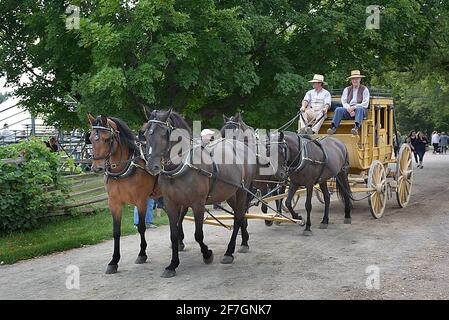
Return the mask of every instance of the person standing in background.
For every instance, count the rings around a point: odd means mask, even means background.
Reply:
[[[155,201],[152,199],[148,199],[147,202],[147,207],[146,211],[145,220],[146,228],[157,228],[157,226],[153,224],[153,209]],[[139,220],[137,207],[134,207],[134,226],[137,228]]]
[[[416,137],[416,131],[414,130],[412,130],[407,137],[405,141],[407,143],[408,143],[412,151],[414,156],[415,162],[416,163],[418,164],[418,158],[415,147]]]
[[[423,167],[423,159],[427,148],[429,143],[427,139],[421,131],[419,131],[416,138],[415,143],[415,149],[418,156],[419,160],[418,168],[422,169]]]
[[[441,154],[446,154],[447,148],[449,142],[449,138],[446,132],[442,132],[440,136],[439,144],[440,146],[440,150]]]
[[[434,148],[433,153],[434,154],[438,153],[439,143],[439,136],[437,131],[434,131],[432,134],[431,138],[431,142]]]

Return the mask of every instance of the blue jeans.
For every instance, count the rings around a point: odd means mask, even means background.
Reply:
[[[343,107],[340,107],[336,108],[332,122],[335,127],[339,127],[341,120],[350,120],[355,119],[355,122],[359,127],[365,115],[366,111],[366,109],[362,107],[357,107],[355,110],[355,117],[351,117],[348,111]]]
[[[153,222],[153,214],[154,200],[152,199],[148,199],[147,202],[147,206],[145,218],[145,223],[148,224],[152,224]],[[138,225],[138,211],[137,207],[134,207],[134,224],[137,225]]]

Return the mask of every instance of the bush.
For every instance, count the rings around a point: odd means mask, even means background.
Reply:
[[[38,222],[38,218],[44,216],[48,212],[54,210],[54,208],[64,203],[64,196],[67,192],[58,173],[60,162],[58,154],[50,151],[43,142],[37,139],[33,139],[15,144],[0,147],[0,159],[23,157],[25,161],[18,164],[8,164],[0,162],[0,233],[30,229],[36,226]]]

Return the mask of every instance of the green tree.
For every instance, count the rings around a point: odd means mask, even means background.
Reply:
[[[245,118],[252,125],[260,127],[277,127],[293,116],[300,99],[309,87],[307,80],[315,73],[323,73],[333,89],[347,85],[345,79],[350,69],[359,69],[368,75],[366,83],[398,88],[387,80],[392,72],[406,73],[420,79],[439,70],[441,79],[447,79],[447,64],[448,4],[437,0],[378,0],[381,11],[380,30],[365,29],[366,8],[372,1],[340,0],[220,0],[148,0],[132,1],[108,0],[72,1],[81,6],[81,21],[79,30],[65,30],[65,11],[68,2],[63,0],[49,2],[25,0],[20,2],[8,1],[0,8],[0,70],[8,76],[8,82],[18,85],[21,74],[41,72],[33,75],[31,83],[20,85],[17,93],[23,97],[27,108],[33,112],[43,114],[53,123],[69,126],[85,124],[85,112],[104,113],[121,117],[137,126],[143,122],[142,105],[163,109],[172,106],[189,118],[204,120],[206,125],[221,126],[221,113],[229,114],[239,110],[245,112]],[[78,101],[76,117],[65,102],[69,95]],[[403,107],[399,119],[405,121],[408,108]]]

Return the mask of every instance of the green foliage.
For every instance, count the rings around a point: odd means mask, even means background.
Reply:
[[[391,73],[408,74],[403,87],[437,77],[441,91],[436,94],[431,80],[420,93],[440,109],[447,110],[446,99],[449,67],[449,4],[445,0],[380,0],[380,30],[367,30],[364,25],[368,16],[365,9],[373,2],[366,0],[324,1],[264,0],[255,1],[241,0],[151,0],[129,1],[109,0],[71,1],[81,7],[81,21],[79,30],[65,30],[65,1],[5,0],[0,9],[0,72],[6,73],[8,82],[18,86],[17,94],[23,97],[25,106],[35,114],[42,114],[52,123],[68,127],[88,126],[84,116],[88,111],[95,114],[104,113],[124,118],[130,125],[138,126],[143,122],[142,105],[163,109],[172,106],[189,118],[205,121],[204,125],[221,127],[221,115],[243,110],[252,126],[271,128],[277,127],[292,117],[299,101],[310,86],[306,81],[315,73],[324,74],[331,88],[341,88],[348,83],[345,79],[351,69],[360,69],[366,75],[365,84],[392,87],[401,92],[395,92],[400,122],[407,128],[416,118],[408,116],[412,106],[398,83],[389,81]],[[80,102],[75,113],[64,102],[69,94]],[[431,117],[429,126],[444,127],[445,120]],[[31,83],[20,83],[20,77],[24,72],[31,76]]]
[[[18,164],[8,164],[0,162],[0,233],[29,229],[37,225],[38,218],[44,215],[55,207],[63,203],[64,199],[63,195],[66,191],[58,174],[58,169],[60,162],[58,155],[49,151],[43,142],[37,139],[31,139],[31,140],[0,147],[0,159],[23,157],[25,161]],[[52,193],[45,191],[49,188],[53,189]]]

